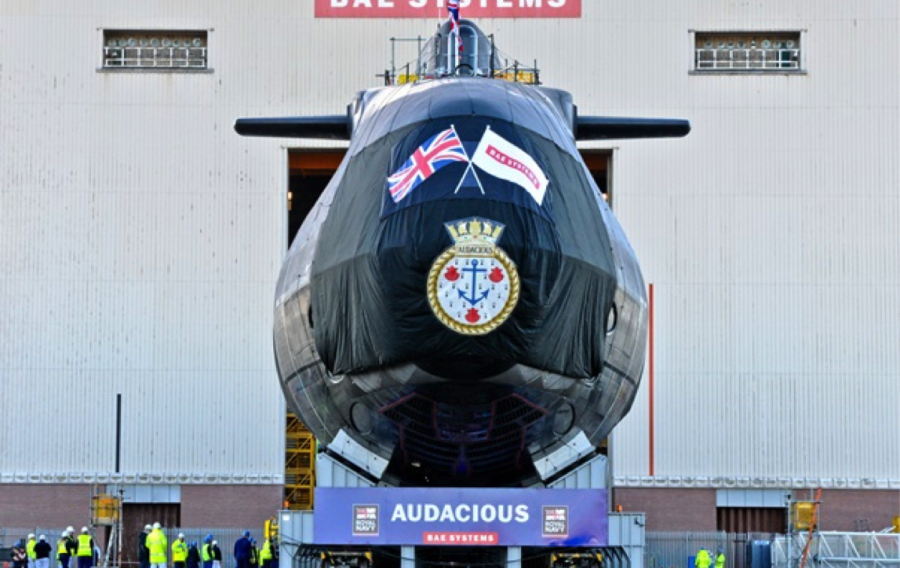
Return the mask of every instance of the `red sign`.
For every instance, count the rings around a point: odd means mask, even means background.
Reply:
[[[495,546],[499,544],[499,537],[497,532],[425,532],[423,535],[423,544],[430,545],[442,544],[451,545],[480,545]]]
[[[446,0],[315,0],[315,18],[413,18],[442,19],[447,17]],[[460,0],[460,17],[467,18],[580,18],[582,0]]]

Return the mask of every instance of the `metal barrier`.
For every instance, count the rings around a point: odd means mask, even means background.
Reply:
[[[813,532],[807,563],[810,567],[823,568],[900,568],[900,534],[866,532],[862,533],[848,532]],[[772,568],[785,568],[798,566],[808,537],[808,533],[796,533],[790,538],[781,534],[772,541]]]
[[[688,532],[647,532],[645,536],[645,568],[694,568],[689,559],[695,556],[701,546],[709,550],[713,561],[717,550],[722,549],[726,557],[726,567],[731,568],[751,568],[746,565],[746,549],[753,540],[771,541],[774,535],[765,533]]]

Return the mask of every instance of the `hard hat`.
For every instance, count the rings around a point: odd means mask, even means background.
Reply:
[[[149,531],[153,529],[152,528],[150,524],[146,524],[144,528],[145,531]]]
[[[204,542],[211,542],[213,537],[213,535],[212,534],[208,534],[204,539]]]
[[[46,536],[45,535],[41,535],[38,537],[40,541],[44,541],[46,540]]]
[[[87,526],[83,526],[85,527],[82,527],[81,532],[86,534],[87,532],[88,534],[89,530]]]
[[[249,530],[245,530],[243,534],[244,537],[248,537],[250,536],[250,532]]]
[[[179,539],[184,539],[185,537],[183,533],[179,533],[178,536]]]
[[[35,534],[34,533],[30,533],[28,536],[28,539],[33,539],[35,538]]]
[[[74,528],[72,526],[68,526],[66,530],[66,532],[70,533],[74,533]]]
[[[61,536],[62,538],[66,537],[68,533],[67,531],[63,531],[61,534]]]
[[[217,545],[217,541],[213,540],[212,543],[213,546],[216,546]]]
[[[153,525],[153,529],[159,529],[161,528],[161,524],[159,522],[155,522]]]

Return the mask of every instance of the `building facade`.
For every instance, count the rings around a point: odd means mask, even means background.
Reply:
[[[0,375],[6,400],[0,416],[0,503],[0,526],[85,524],[94,487],[126,487],[133,502],[185,525],[256,526],[283,504],[285,408],[272,360],[271,314],[275,282],[292,229],[288,198],[297,153],[343,149],[325,142],[240,138],[231,130],[235,117],[341,113],[355,92],[384,82],[378,75],[414,60],[418,36],[427,37],[444,15],[438,2],[306,0],[259,2],[43,2],[0,2],[0,296],[4,305],[0,337]],[[607,157],[608,194],[652,287],[652,347],[638,401],[611,438],[613,504],[647,511],[647,530],[709,530],[735,528],[752,509],[784,509],[784,496],[823,486],[822,527],[883,529],[900,508],[900,246],[898,28],[900,10],[894,0],[732,3],[490,0],[462,5],[503,51],[539,68],[542,83],[571,91],[584,115],[688,118],[694,131],[681,140],[621,141],[584,146]],[[416,17],[394,11],[425,4]]]

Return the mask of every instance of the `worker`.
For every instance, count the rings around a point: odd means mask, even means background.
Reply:
[[[187,558],[187,568],[200,568],[200,554],[198,548],[198,544],[196,541],[192,541],[189,546]]]
[[[168,552],[167,540],[164,533],[162,532],[160,523],[156,522],[153,526],[152,530],[148,535],[146,541],[146,545],[149,551],[149,559],[151,568],[166,568]]]
[[[178,538],[173,543],[171,548],[172,552],[172,559],[174,568],[185,568],[188,551],[187,543],[185,541],[184,533],[179,533]]]
[[[27,538],[28,538],[26,546],[27,564],[28,568],[35,568],[35,555],[34,548],[36,544],[36,539],[35,534],[30,533]]]
[[[250,553],[251,549],[250,536],[250,532],[245,530],[242,536],[235,542],[233,552],[236,563],[238,568],[250,568]]]
[[[250,538],[250,556],[249,558],[250,568],[260,568],[260,563],[259,550],[257,546],[257,540]]]
[[[50,554],[52,550],[52,546],[46,541],[46,535],[40,535],[38,541],[34,547],[35,561],[36,568],[49,568]]]
[[[57,550],[56,557],[57,563],[59,568],[68,568],[68,563],[69,557],[66,549],[67,539],[67,532],[63,531],[57,543]],[[63,556],[65,556],[65,560],[63,560]]]
[[[148,534],[152,531],[152,527],[148,524],[144,526],[144,527],[138,538],[138,557],[140,568],[150,568],[149,553],[149,549],[147,548],[146,541]]]
[[[261,549],[260,554],[261,568],[272,568],[273,560],[273,553],[271,543],[271,538],[266,538]]]
[[[696,568],[709,568],[711,563],[711,559],[708,551],[705,547],[701,547],[696,555],[694,564]]]
[[[222,553],[220,548],[216,540],[212,540],[211,544],[212,564],[212,568],[222,568]]]
[[[724,554],[723,549],[719,548],[716,555],[715,560],[715,568],[725,568],[726,558]]]
[[[14,568],[26,568],[28,560],[27,551],[24,542],[20,539],[14,543],[11,556],[12,558]]]
[[[87,526],[81,528],[81,533],[77,538],[77,547],[76,552],[77,564],[77,568],[89,568],[93,565],[94,543]]]
[[[203,568],[212,568],[213,562],[212,548],[213,536],[212,534],[208,534],[204,539],[204,543],[201,550],[201,559],[203,563]]]
[[[69,561],[76,553],[78,544],[75,535],[74,529],[72,526],[68,526],[66,530],[66,551],[68,554],[67,564],[63,567],[68,568]]]

